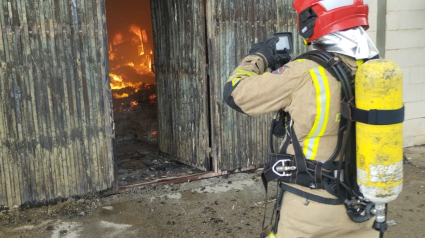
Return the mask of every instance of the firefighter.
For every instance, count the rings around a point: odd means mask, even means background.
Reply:
[[[341,117],[341,85],[337,78],[323,66],[310,59],[299,59],[291,60],[288,52],[277,54],[275,48],[276,38],[271,36],[264,41],[253,45],[248,54],[232,73],[225,83],[223,96],[226,103],[231,107],[239,112],[254,116],[283,110],[291,115],[293,124],[293,130],[306,161],[318,163],[326,161],[334,152],[338,139]],[[368,29],[368,5],[362,0],[294,0],[293,6],[297,13],[299,32],[312,51],[319,51],[330,52],[338,57],[349,69],[349,75],[354,76],[359,66],[367,60],[378,57],[378,50],[364,31]],[[347,210],[345,204],[333,205],[316,201],[310,197],[298,195],[290,191],[285,191],[283,197],[277,229],[276,237],[292,238],[301,237],[346,238],[350,237],[377,238],[380,233],[372,228],[373,218],[363,222],[354,222],[347,214]],[[324,189],[317,189],[313,186],[305,186],[293,183],[284,183],[297,191],[301,191],[324,199],[336,199],[337,197]],[[295,154],[294,150],[290,145],[286,153]],[[272,71],[268,72],[269,67]]]

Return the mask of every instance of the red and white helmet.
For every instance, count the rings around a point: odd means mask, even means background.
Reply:
[[[297,11],[298,27],[301,36],[309,42],[325,35],[357,26],[362,26],[367,30],[369,26],[368,21],[368,10],[367,0],[295,0],[293,3],[293,8]]]

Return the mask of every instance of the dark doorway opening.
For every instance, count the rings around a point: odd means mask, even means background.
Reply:
[[[168,158],[158,151],[158,134],[157,101],[154,60],[154,50],[150,0],[106,0],[106,8],[110,69],[111,88],[113,99],[113,110],[115,127],[116,151],[115,161],[117,166],[117,179],[119,188],[142,183],[148,183],[200,173],[201,171]]]

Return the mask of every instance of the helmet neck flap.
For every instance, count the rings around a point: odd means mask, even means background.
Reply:
[[[379,54],[379,52],[362,27],[355,27],[350,29],[334,32],[323,36],[311,41],[311,49],[331,52],[346,55],[352,57],[356,59],[369,59]]]

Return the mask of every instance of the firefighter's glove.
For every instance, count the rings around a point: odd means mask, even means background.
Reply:
[[[277,69],[281,67],[291,61],[291,57],[288,49],[285,48],[283,51],[284,52],[278,52],[275,56],[275,69]]]
[[[274,71],[276,62],[275,60],[276,54],[275,46],[279,39],[278,37],[271,35],[270,35],[262,42],[254,44],[249,51],[249,55],[255,55],[260,56],[264,63],[264,67],[263,72],[264,72],[266,68],[270,68]]]

